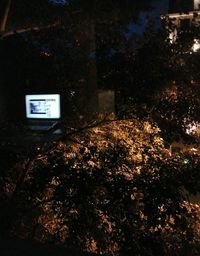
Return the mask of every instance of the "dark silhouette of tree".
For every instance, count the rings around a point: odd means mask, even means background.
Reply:
[[[66,106],[64,109],[70,109],[66,115],[69,120],[74,116],[74,119],[84,116],[91,118],[98,110],[98,99],[97,92],[99,88],[113,88],[116,81],[119,77],[115,71],[115,66],[111,66],[117,58],[119,63],[123,61],[120,59],[127,55],[127,51],[133,51],[132,46],[132,41],[128,41],[125,33],[127,29],[127,25],[133,22],[139,22],[139,14],[143,11],[151,10],[151,4],[155,1],[141,1],[137,3],[130,1],[126,1],[108,2],[104,1],[100,3],[88,1],[71,1],[65,5],[54,5],[50,2],[46,0],[41,3],[34,1],[27,3],[27,1],[11,1],[9,12],[7,16],[7,21],[2,36],[2,47],[3,57],[1,60],[3,68],[10,66],[15,70],[15,66],[9,51],[8,42],[16,39],[19,43],[23,41],[21,51],[24,54],[18,54],[18,60],[17,65],[21,71],[16,73],[17,77],[15,84],[18,93],[29,91],[43,91],[48,90],[54,91],[58,90],[64,93],[63,100],[67,99]],[[7,80],[7,84],[14,84],[4,72],[3,77]],[[114,76],[118,77],[112,83],[111,80]],[[22,96],[19,95],[19,102],[22,102]],[[10,50],[15,52],[15,46]],[[5,73],[9,74],[9,67]],[[5,6],[9,4],[6,0]],[[9,65],[4,64],[9,61]],[[123,67],[124,73],[127,71]]]
[[[109,21],[120,20],[126,23],[134,21],[138,21],[140,11],[148,11],[151,7],[151,3],[157,0],[149,1],[144,0],[139,2],[127,1],[116,1],[115,3],[111,1],[101,1],[101,4],[94,1],[78,1],[74,0],[68,1],[63,5],[57,5],[53,4],[53,1],[44,0],[40,3],[34,0],[30,2],[25,1],[21,1],[3,0],[1,3],[1,11],[0,15],[1,21],[1,32],[6,32],[6,30],[14,30],[20,32],[24,32],[30,30],[37,30],[41,28],[45,25],[53,26],[57,24],[65,23],[69,19],[73,19],[74,16],[77,23],[80,18],[82,22],[85,18],[89,21]]]
[[[198,67],[200,59],[199,51],[193,51],[194,38],[199,39],[199,27],[189,27],[186,32],[183,28],[177,28],[177,39],[173,44],[168,35],[175,29],[173,24],[168,23],[168,26],[165,25],[162,30],[147,32],[144,37],[142,46],[138,48],[130,58],[124,56],[118,59],[116,66],[119,65],[118,72],[118,83],[116,82],[121,98],[123,98],[129,113],[129,103],[131,99],[136,110],[135,112],[133,107],[133,113],[142,116],[151,116],[157,122],[163,133],[164,138],[171,143],[174,139],[183,138],[188,142],[194,143],[194,139],[186,134],[186,126],[190,123],[195,122],[199,122],[199,78],[199,74]],[[123,76],[125,82],[120,86]],[[115,72],[111,78],[115,78]],[[119,70],[122,70],[121,74]]]

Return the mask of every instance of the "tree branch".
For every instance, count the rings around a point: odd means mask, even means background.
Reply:
[[[29,32],[35,32],[48,29],[52,28],[56,28],[56,27],[60,26],[60,22],[56,22],[54,23],[49,25],[38,27],[40,26],[35,26],[27,28],[23,28],[15,30],[5,31],[2,32],[0,36],[0,38],[4,38],[11,35],[24,33]],[[0,31],[1,33],[1,29]]]
[[[8,0],[6,5],[4,13],[2,19],[0,23],[0,32],[6,31],[5,30],[7,22],[10,9],[11,4],[11,0]]]

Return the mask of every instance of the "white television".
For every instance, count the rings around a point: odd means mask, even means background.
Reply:
[[[30,95],[25,95],[25,104],[26,114],[26,118],[31,119],[59,119],[61,116],[60,99],[60,95],[58,94],[28,94]]]

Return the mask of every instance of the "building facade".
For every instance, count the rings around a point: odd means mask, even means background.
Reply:
[[[199,7],[200,3],[200,0],[169,0],[169,13],[185,13],[196,10],[200,9]]]
[[[169,7],[168,12],[165,16],[165,20],[166,18],[170,25],[171,23],[171,28],[172,28],[169,35],[170,40],[172,43],[176,41],[178,36],[179,31],[188,33],[195,30],[193,29],[196,28],[200,26],[200,0],[169,0]],[[194,36],[193,41],[193,45],[191,49],[191,51],[195,52],[199,50],[200,50],[200,40]]]
[[[173,20],[174,24],[178,25],[182,25],[182,23],[186,23],[186,20],[189,24],[190,23],[194,22],[194,18],[200,21],[200,0],[169,0],[169,8],[168,13],[166,16],[171,20]]]

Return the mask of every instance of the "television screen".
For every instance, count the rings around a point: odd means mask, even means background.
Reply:
[[[27,95],[25,96],[26,116],[27,118],[46,119],[59,119],[60,117],[60,95],[58,94],[36,94],[32,95]]]

